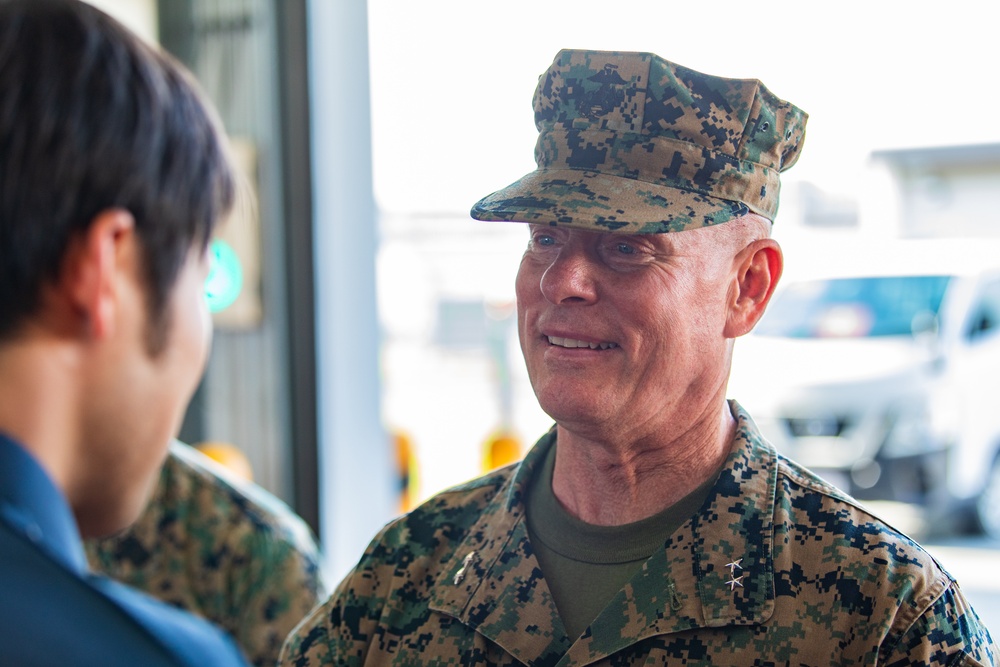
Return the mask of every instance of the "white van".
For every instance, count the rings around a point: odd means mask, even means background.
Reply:
[[[895,500],[924,506],[931,521],[956,521],[970,513],[985,532],[1000,538],[1000,248],[989,241],[905,241],[878,247],[856,241],[842,246],[827,244],[814,256],[797,258],[800,269],[783,279],[765,315],[752,334],[736,342],[729,394],[747,408],[764,434],[779,450],[861,500]]]

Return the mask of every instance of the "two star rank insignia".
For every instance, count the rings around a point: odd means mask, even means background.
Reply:
[[[725,567],[730,568],[730,579],[724,583],[729,586],[731,591],[735,590],[735,586],[743,587],[742,580],[745,575],[743,574],[737,577],[735,573],[737,569],[741,571],[744,569],[741,567],[742,557],[725,565]]]

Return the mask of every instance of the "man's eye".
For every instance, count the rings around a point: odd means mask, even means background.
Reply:
[[[534,240],[535,244],[542,246],[550,246],[554,244],[555,240],[552,236],[548,235],[541,234],[536,236]]]
[[[615,245],[616,251],[621,254],[630,255],[637,253],[635,247],[627,243],[620,242]]]

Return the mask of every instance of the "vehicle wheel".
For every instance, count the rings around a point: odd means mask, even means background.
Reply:
[[[976,503],[976,514],[979,526],[984,534],[995,539],[1000,539],[1000,459],[996,459],[987,477],[983,490]]]

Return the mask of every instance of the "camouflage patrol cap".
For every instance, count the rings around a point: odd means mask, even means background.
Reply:
[[[723,223],[752,211],[772,221],[778,208],[779,173],[795,164],[803,142],[807,113],[773,95],[758,79],[732,79],[706,75],[675,64],[650,53],[562,50],[540,79],[532,101],[539,135],[535,150],[537,170],[477,202],[470,211],[473,219],[530,222],[608,232],[637,233],[666,233]]]

